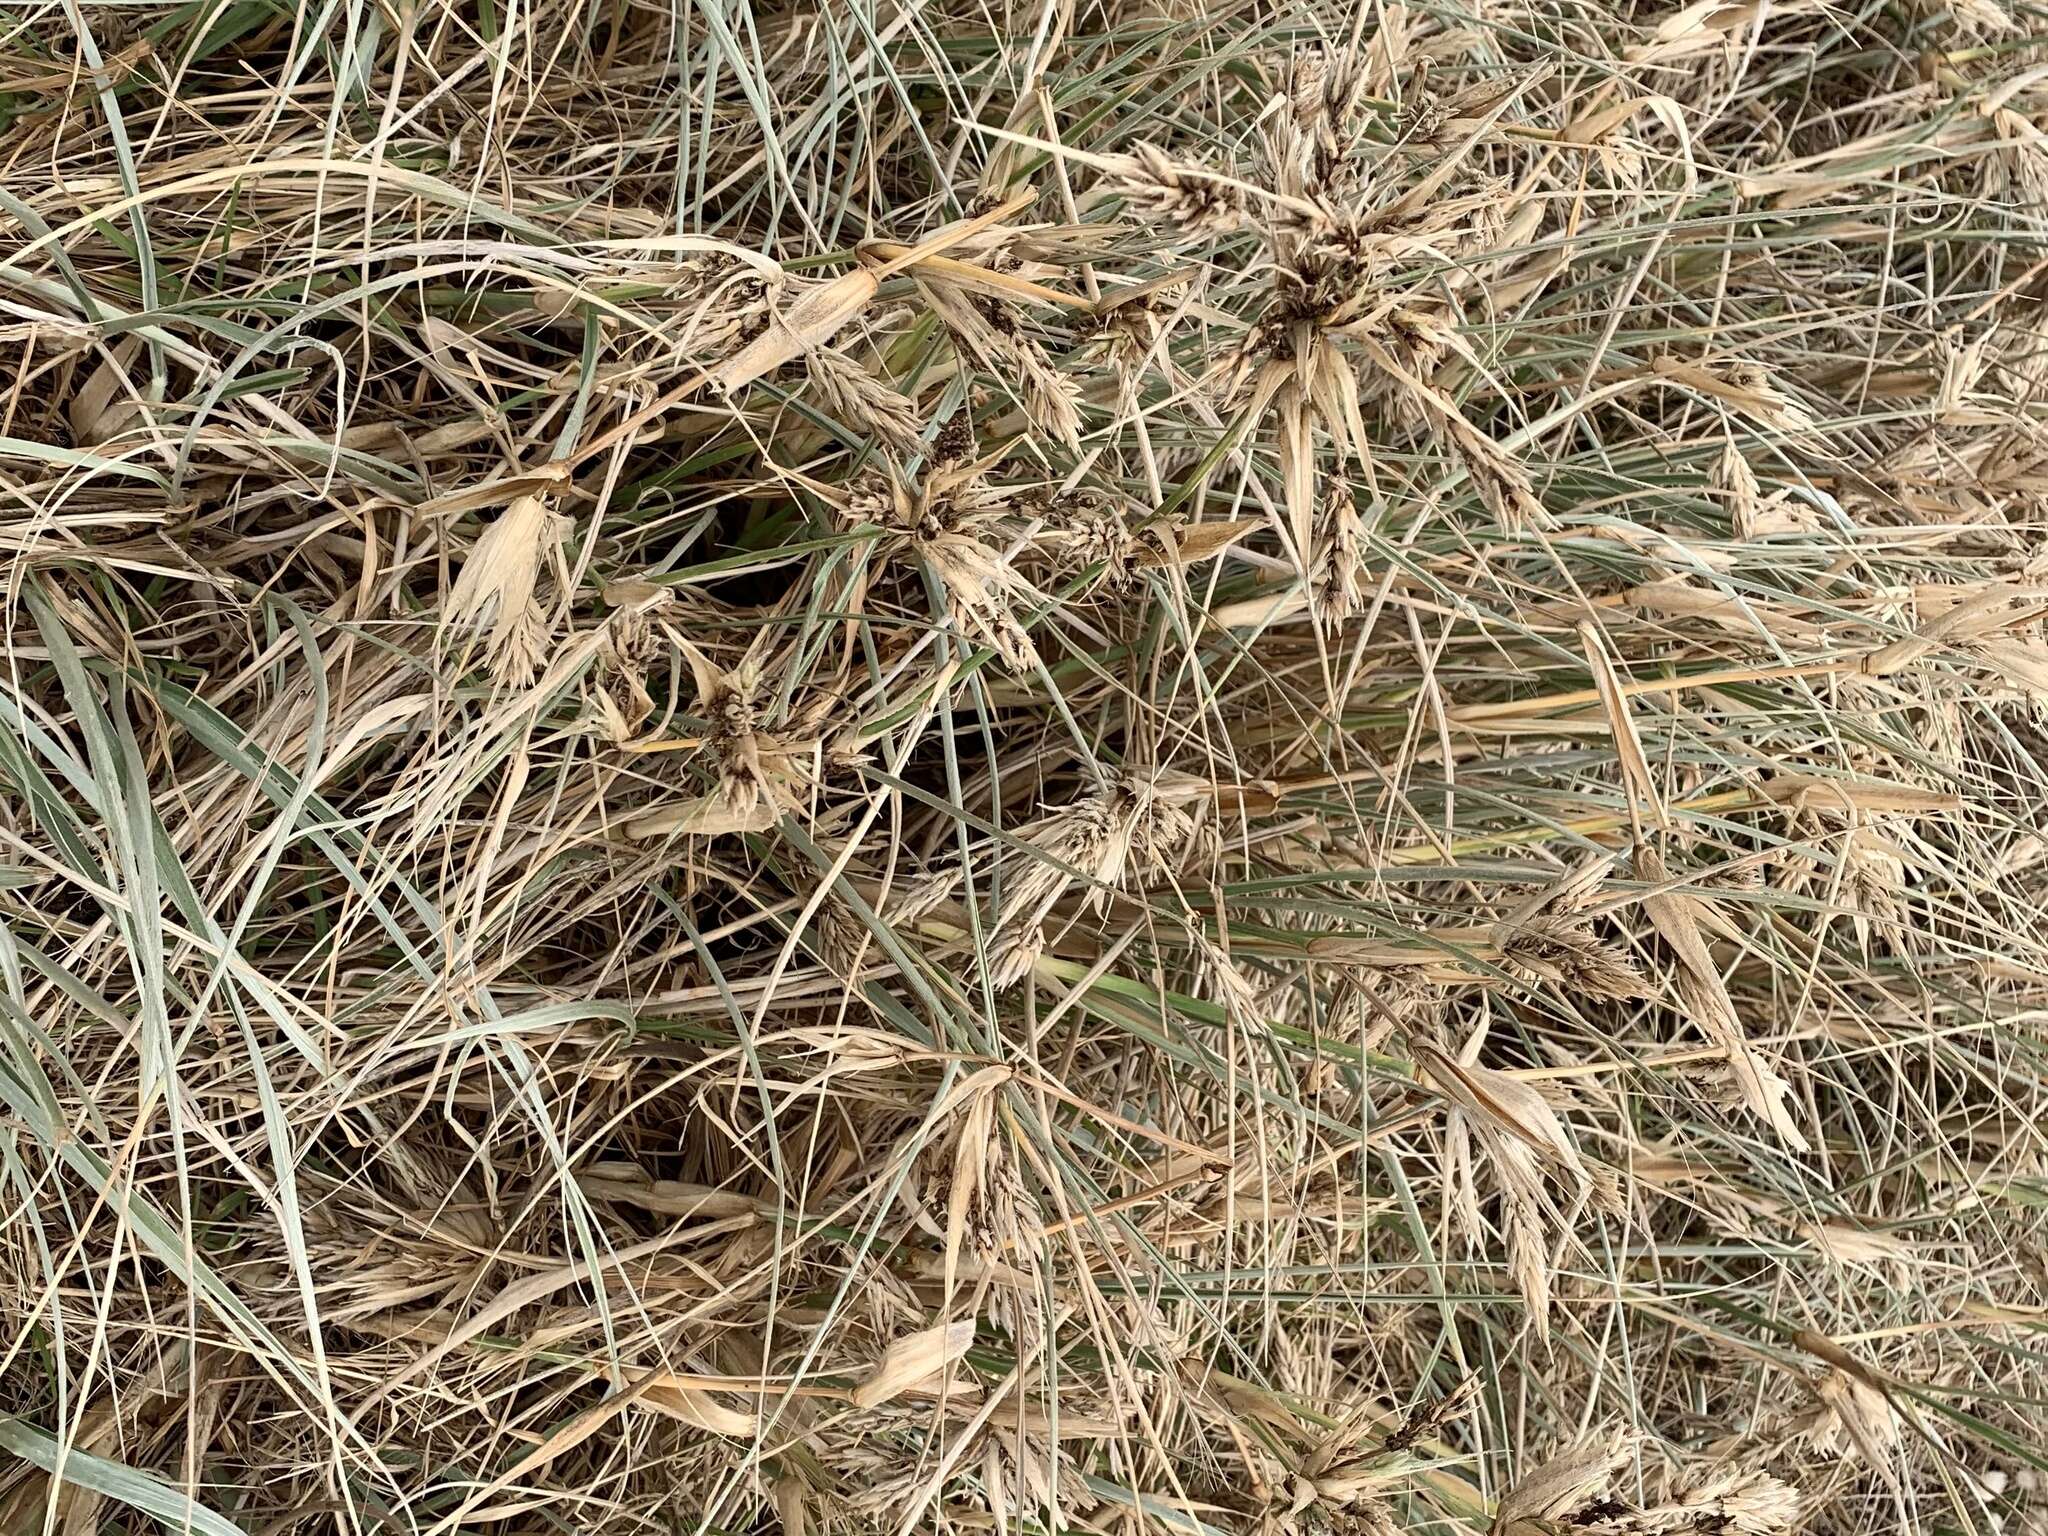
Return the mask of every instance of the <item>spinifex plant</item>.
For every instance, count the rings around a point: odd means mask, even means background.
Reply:
[[[958,1532],[1261,1536],[1461,1530],[1497,1536],[2046,1530],[2048,751],[2048,436],[2048,20],[1993,5],[1124,4],[1078,6],[65,3],[0,12],[0,551],[0,1533]]]

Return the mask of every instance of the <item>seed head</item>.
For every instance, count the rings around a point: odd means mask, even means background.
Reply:
[[[1132,212],[1147,222],[1177,231],[1181,237],[1192,240],[1231,233],[1243,225],[1246,215],[1243,189],[1203,168],[1177,161],[1156,146],[1141,142],[1127,155],[1115,156],[1109,186],[1124,198]]]

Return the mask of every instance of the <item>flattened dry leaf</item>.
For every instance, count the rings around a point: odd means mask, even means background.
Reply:
[[[1627,99],[1592,111],[1576,119],[1565,127],[1560,136],[1564,142],[1579,145],[1589,145],[1601,142],[1637,113],[1646,104],[1638,99]]]
[[[1723,36],[1753,22],[1762,12],[1759,4],[1732,3],[1728,0],[1695,0],[1697,2],[1663,18],[1652,34],[1652,45],[1666,45],[1704,36],[1715,37]]]
[[[1923,1257],[1915,1243],[1888,1233],[1875,1231],[1844,1221],[1807,1223],[1803,1229],[1809,1240],[1833,1261],[1840,1264],[1870,1264],[1911,1262]]]
[[[1235,543],[1267,525],[1262,517],[1190,524],[1174,529],[1160,528],[1154,531],[1158,543],[1143,548],[1137,556],[1137,563],[1144,566],[1190,565],[1219,555]]]
[[[578,1173],[576,1182],[588,1198],[626,1204],[668,1215],[708,1221],[755,1215],[759,1207],[755,1197],[705,1185],[653,1178],[636,1164],[621,1162],[600,1162]]]
[[[1926,815],[1958,809],[1963,801],[1955,794],[1890,782],[1842,779],[1780,771],[1759,787],[1759,792],[1778,804],[1795,803],[1805,809]]]
[[[453,491],[423,503],[415,511],[422,518],[451,518],[462,513],[515,504],[523,498],[544,496],[558,491],[566,482],[566,472],[559,465],[548,465],[499,477]]]
[[[1127,1432],[1129,1426],[1118,1418],[1062,1407],[1055,1418],[1035,1395],[1022,1401],[1015,1393],[1001,1400],[987,1417],[987,1422],[1005,1432],[1020,1433],[1043,1440],[1055,1436],[1062,1440],[1112,1440]],[[986,1400],[964,1392],[956,1402],[949,1403],[950,1411],[959,1414],[980,1414]]]
[[[1681,996],[1695,1004],[1693,1019],[1708,1037],[1724,1049],[1730,1070],[1746,1105],[1773,1127],[1792,1148],[1805,1153],[1811,1147],[1786,1105],[1792,1087],[1748,1040],[1702,931],[1703,902],[1687,891],[1663,890],[1645,897],[1642,904],[1654,927],[1678,957],[1681,970]],[[1659,856],[1645,846],[1636,853],[1637,874],[1646,882],[1660,887],[1671,879]]]
[[[672,836],[708,836],[767,831],[776,825],[783,811],[765,797],[748,806],[735,807],[719,794],[696,796],[679,804],[628,818],[619,828],[625,836],[639,841]]]
[[[826,342],[873,300],[880,284],[872,271],[860,266],[827,283],[809,289],[786,310],[771,317],[767,330],[707,374],[709,382],[724,393],[736,390]]]
[[[963,1358],[976,1340],[976,1324],[970,1319],[932,1327],[904,1337],[890,1344],[866,1380],[852,1392],[852,1400],[857,1407],[870,1408],[891,1400],[935,1377]]]
[[[129,369],[141,347],[142,337],[130,334],[124,337],[109,350],[85,384],[74,393],[66,408],[75,442],[83,447],[106,442],[120,426],[132,407],[122,392],[128,385]]]
[[[1418,1042],[1413,1048],[1416,1059],[1439,1089],[1464,1109],[1486,1123],[1503,1129],[1582,1178],[1588,1175],[1577,1150],[1551,1106],[1533,1086],[1498,1071],[1473,1064],[1461,1063],[1434,1046]]]
[[[754,1438],[760,1430],[758,1415],[729,1407],[708,1390],[672,1373],[664,1373],[641,1388],[639,1400],[649,1407],[667,1416],[711,1433],[731,1438]]]
[[[1882,1389],[1852,1372],[1833,1367],[1814,1386],[1830,1419],[1824,1420],[1815,1439],[1826,1448],[1852,1449],[1896,1487],[1896,1476],[1892,1464],[1902,1434],[1898,1416]]]
[[[1636,731],[1628,701],[1598,628],[1588,622],[1580,625],[1580,637],[1613,737],[1623,772],[1636,799],[1648,807],[1657,826],[1668,828],[1671,820],[1657,791],[1655,778]]]
[[[796,1476],[782,1476],[771,1485],[770,1498],[781,1525],[783,1536],[807,1536],[810,1524],[808,1511],[809,1499],[804,1483]]]
[[[1293,582],[1276,588],[1269,594],[1218,606],[1209,613],[1209,624],[1216,629],[1263,628],[1287,622],[1309,612],[1311,592],[1301,582]]]
[[[1311,542],[1315,504],[1316,459],[1311,432],[1312,417],[1309,405],[1299,386],[1291,381],[1281,389],[1275,406],[1278,423],[1276,436],[1287,517],[1285,525],[1295,559],[1305,566]]]

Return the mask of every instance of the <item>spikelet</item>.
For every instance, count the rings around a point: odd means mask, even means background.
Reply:
[[[1247,216],[1243,189],[1203,168],[1176,160],[1155,145],[1140,142],[1130,153],[1109,158],[1108,188],[1123,198],[1133,214],[1179,237],[1192,240],[1230,233],[1243,225]]]
[[[1547,528],[1553,523],[1522,466],[1452,407],[1437,414],[1450,431],[1451,441],[1463,461],[1476,494],[1504,529],[1515,531]]]
[[[1927,13],[1945,15],[1955,32],[1964,37],[1984,39],[2006,37],[2018,28],[2013,12],[1995,0],[1942,0],[1939,4],[1927,3],[1914,7]]]
[[[1008,350],[1019,371],[1020,395],[1026,416],[1040,433],[1059,441],[1078,454],[1080,447],[1079,387],[1074,380],[1054,367],[1039,344],[1027,337],[1010,337]]]
[[[1508,1272],[1522,1296],[1526,1314],[1539,1341],[1548,1337],[1555,1262],[1551,1230],[1540,1199],[1540,1179],[1527,1152],[1513,1143],[1495,1139],[1489,1142],[1493,1164],[1502,1184],[1500,1193]]]
[[[1822,1405],[1807,1433],[1812,1442],[1823,1453],[1858,1455],[1882,1475],[1892,1476],[1892,1460],[1902,1437],[1902,1425],[1885,1392],[1859,1374],[1833,1367],[1813,1385]]]
[[[1496,939],[1504,967],[1526,978],[1551,982],[1569,995],[1615,1000],[1650,996],[1648,985],[1623,953],[1597,939],[1586,924],[1552,917],[1528,920],[1502,931]]]
[[[1261,1011],[1260,995],[1255,983],[1221,946],[1199,933],[1195,937],[1201,993],[1240,1023],[1256,1020]]]
[[[1328,632],[1335,634],[1360,608],[1364,599],[1365,535],[1352,484],[1343,476],[1335,473],[1327,478],[1318,521],[1318,546],[1314,560],[1314,587],[1321,621]]]
[[[1908,889],[1907,867],[1896,846],[1879,826],[1853,826],[1844,840],[1841,853],[1841,896],[1849,909],[1860,949],[1868,955],[1873,931],[1895,947],[1903,940],[1905,908],[1900,896]]]
[[[545,495],[518,496],[495,518],[466,556],[448,597],[443,616],[444,626],[482,631],[486,654],[500,679],[516,687],[531,684],[541,665],[547,636],[546,616],[536,596],[540,563],[554,556],[569,523],[550,509]]]
[[[871,437],[903,456],[916,451],[923,424],[915,405],[836,348],[819,345],[805,354],[805,366],[823,411],[856,431]]]
[[[1631,1430],[1617,1426],[1590,1433],[1574,1441],[1543,1462],[1523,1472],[1500,1499],[1490,1526],[1490,1536],[1543,1536],[1544,1525],[1583,1509],[1606,1492],[1611,1482],[1635,1454],[1641,1438]]]
[[[1408,301],[1387,306],[1382,312],[1359,322],[1372,328],[1378,340],[1408,378],[1434,387],[1438,373],[1449,356],[1467,354],[1452,324],[1453,312],[1443,303]],[[1419,398],[1404,380],[1380,371],[1362,392],[1367,400],[1381,405],[1399,424],[1413,428],[1423,425],[1433,415],[1430,403]]]
[[[1724,1051],[1727,1070],[1745,1105],[1766,1122],[1795,1150],[1806,1151],[1809,1144],[1786,1104],[1793,1088],[1762,1050],[1750,1042],[1701,930],[1708,911],[1704,898],[1684,891],[1663,889],[1644,898],[1643,905],[1654,926],[1679,959],[1675,985],[1685,1013],[1705,1035]],[[1660,889],[1669,883],[1669,872],[1655,851],[1640,846],[1636,853],[1637,877]]]
[[[1078,878],[1089,882],[1084,907],[1098,911],[1112,890],[1130,881],[1177,867],[1194,840],[1197,824],[1191,805],[1196,786],[1181,775],[1120,773],[1076,801],[1027,828],[1020,837],[1028,847],[1013,861],[989,947],[991,984],[1002,989],[1022,979],[1039,953],[1040,928]]]
[[[1477,1372],[1467,1372],[1441,1397],[1417,1404],[1382,1442],[1386,1451],[1402,1451],[1421,1444],[1436,1436],[1441,1429],[1464,1415],[1480,1395],[1481,1382]]]
[[[705,365],[724,361],[767,324],[773,302],[787,279],[778,271],[721,251],[687,259],[672,270],[670,304],[685,317],[672,330],[671,343],[680,356]]]
[[[1805,406],[1784,390],[1765,366],[1751,359],[1729,359],[1710,364],[1694,363],[1666,355],[1652,361],[1652,372],[1658,377],[1678,383],[1725,404],[1763,426],[1787,435],[1805,434],[1814,428],[1814,418]]]
[[[949,617],[962,631],[988,645],[1012,671],[1025,671],[1036,665],[1036,651],[1016,610],[1037,596],[1028,582],[1013,568],[1003,553],[964,533],[936,532],[919,536],[914,543],[947,594]]]
[[[1412,1040],[1410,1050],[1430,1081],[1456,1108],[1451,1127],[1462,1137],[1474,1139],[1483,1148],[1500,1194],[1509,1270],[1522,1294],[1531,1326],[1539,1337],[1548,1337],[1554,1231],[1569,1235],[1549,1193],[1547,1177],[1558,1180],[1577,1204],[1593,1190],[1590,1173],[1555,1111],[1535,1088],[1503,1073],[1462,1061],[1426,1041]],[[1477,1193],[1470,1176],[1469,1158],[1461,1153],[1460,1191],[1455,1198],[1468,1231],[1479,1227]]]
[[[1813,533],[1823,525],[1819,510],[1781,488],[1765,495],[1754,472],[1732,439],[1724,447],[1709,476],[1708,487],[1729,510],[1735,538],[1745,541],[1781,534]]]
[[[1986,166],[1986,174],[2003,184],[1998,190],[2030,207],[2048,206],[2048,146],[2036,119],[2009,106],[1982,107],[1989,119],[2000,151]]]
[[[986,372],[996,372],[1006,351],[1006,332],[990,319],[990,307],[956,284],[920,273],[916,279],[918,291],[926,304],[945,327],[960,355]]]
[[[1543,506],[1524,468],[1499,445],[1467,419],[1456,403],[1439,388],[1414,375],[1376,333],[1357,335],[1363,354],[1382,377],[1378,392],[1383,399],[1389,387],[1405,391],[1408,408],[1434,421],[1449,439],[1450,445],[1464,465],[1475,492],[1504,528],[1514,531],[1546,528],[1554,521]]]
[[[1158,302],[1143,298],[1119,303],[1097,318],[1089,349],[1118,374],[1120,403],[1127,409],[1136,401],[1148,361],[1152,359],[1167,328],[1166,316]]]

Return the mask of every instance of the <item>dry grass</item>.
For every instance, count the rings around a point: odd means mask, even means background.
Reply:
[[[1217,1535],[2048,1531],[2048,929],[2048,327],[2048,17],[1988,0],[1427,6],[1108,0],[1081,6],[150,3],[36,2],[0,11],[0,545],[0,1532],[1087,1532]]]

